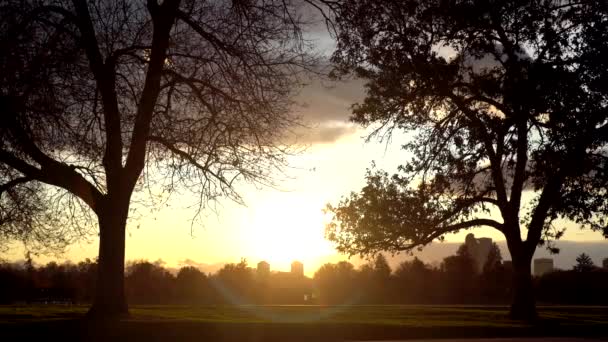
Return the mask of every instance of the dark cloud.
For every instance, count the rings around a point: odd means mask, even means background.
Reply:
[[[314,124],[320,124],[330,121],[338,121],[347,122],[351,112],[351,105],[362,100],[364,96],[363,81],[359,80],[353,80],[338,82],[325,82],[316,80],[302,90],[295,101],[301,106],[300,113],[306,122]]]
[[[338,140],[342,137],[352,134],[356,131],[356,126],[349,121],[351,110],[353,104],[362,100],[364,95],[363,86],[363,82],[358,80],[353,80],[342,82],[334,82],[315,80],[303,89],[295,100],[297,105],[296,109],[305,127],[298,129],[294,132],[298,143],[314,144],[321,143],[332,143]]]

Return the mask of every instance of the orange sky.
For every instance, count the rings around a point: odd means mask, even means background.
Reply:
[[[365,170],[373,159],[378,166],[392,171],[402,158],[403,154],[397,147],[398,143],[388,146],[376,143],[365,144],[361,138],[363,132],[357,131],[340,137],[337,141],[312,145],[305,153],[292,158],[292,169],[288,170],[278,189],[256,189],[250,186],[244,186],[240,188],[247,204],[246,208],[227,201],[220,203],[215,212],[208,211],[201,224],[190,225],[194,210],[180,208],[180,204],[188,201],[175,200],[171,207],[164,208],[138,221],[130,221],[128,225],[126,256],[127,260],[140,259],[156,260],[161,259],[171,268],[190,263],[210,265],[227,262],[237,262],[244,257],[253,265],[262,260],[269,261],[273,270],[288,270],[291,260],[301,260],[305,266],[305,273],[310,277],[321,264],[347,258],[337,254],[323,236],[323,208],[327,202],[335,202],[342,196],[361,187]],[[97,241],[93,236],[90,243],[83,242],[70,247],[62,257],[38,257],[37,262],[45,262],[52,259],[80,260],[87,257],[94,258],[97,254]],[[598,241],[604,240],[599,233],[584,232],[572,227],[567,232],[563,240]],[[498,240],[504,240],[499,233],[490,229],[479,229],[474,231],[477,236],[488,236]],[[14,247],[7,256],[11,259],[23,258],[22,250]],[[463,241],[467,232],[447,236],[447,241]]]

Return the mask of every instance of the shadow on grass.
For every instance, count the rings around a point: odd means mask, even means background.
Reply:
[[[132,309],[133,316],[129,319],[110,321],[94,321],[85,318],[86,306],[67,307],[51,306],[0,306],[0,341],[20,340],[87,341],[167,341],[171,342],[188,341],[312,341],[462,338],[523,337],[608,337],[608,318],[606,308],[570,307],[551,307],[542,309],[542,319],[532,326],[508,320],[506,308],[480,307],[355,306],[339,308],[275,306],[261,307],[199,307],[177,306],[137,306]],[[316,316],[317,320],[301,320]]]
[[[5,323],[0,326],[3,336],[8,337],[5,342],[13,339],[28,340],[41,340],[50,338],[54,341],[73,341],[77,340],[96,341],[209,341],[325,341],[348,340],[371,340],[449,338],[514,337],[549,337],[553,336],[572,337],[605,337],[607,326],[603,325],[591,326],[567,326],[542,322],[533,326],[509,327],[418,327],[370,324],[334,323],[246,323],[167,321],[142,321],[128,320],[109,322],[90,321],[82,318],[60,319],[40,321]]]

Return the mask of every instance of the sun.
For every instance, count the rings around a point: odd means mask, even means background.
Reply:
[[[273,270],[288,270],[290,263],[295,260],[303,262],[305,266],[305,272],[317,267],[320,261],[336,253],[330,242],[324,238],[324,228],[328,217],[322,212],[323,201],[302,195],[292,194],[282,194],[282,196],[274,196],[256,205],[253,216],[248,224],[248,239],[246,249],[250,252],[252,260],[264,260],[270,263]]]

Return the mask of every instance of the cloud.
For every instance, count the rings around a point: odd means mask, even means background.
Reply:
[[[329,123],[324,123],[316,127],[302,127],[294,132],[296,143],[309,145],[314,144],[331,144],[343,137],[348,136],[356,132],[357,128],[354,124],[350,124],[342,122],[338,122],[333,124]]]
[[[216,263],[212,264],[202,263],[196,261],[189,258],[187,258],[177,262],[177,264],[179,268],[186,267],[194,267],[205,273],[214,273],[216,272],[224,266],[224,263]]]
[[[363,80],[353,80],[334,82],[315,80],[301,91],[301,93],[296,97],[296,101],[301,107],[299,112],[305,120],[314,123],[322,123],[328,121],[340,121],[347,122],[351,112],[351,106],[355,103],[361,101],[364,97]]]
[[[318,143],[323,144],[332,143],[338,140],[342,137],[350,135],[356,131],[357,127],[349,121],[352,105],[362,100],[364,96],[363,81],[359,80],[352,80],[341,82],[334,82],[315,80],[312,83],[305,87],[295,99],[297,106],[296,110],[306,128],[296,129],[295,134],[299,143],[316,144]]]

